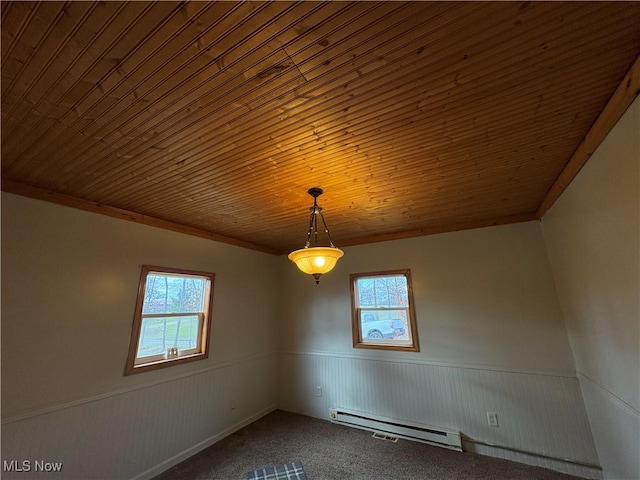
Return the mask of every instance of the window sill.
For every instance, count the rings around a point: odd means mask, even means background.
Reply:
[[[420,350],[418,346],[408,345],[406,346],[398,345],[382,344],[364,343],[356,343],[352,346],[355,348],[373,349],[382,350],[407,351],[408,352],[419,352]]]
[[[197,353],[195,354],[186,355],[175,358],[158,360],[133,366],[133,368],[127,368],[124,375],[130,375],[155,370],[200,360],[208,358],[208,353]]]

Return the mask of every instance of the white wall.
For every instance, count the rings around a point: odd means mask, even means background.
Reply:
[[[598,464],[575,373],[575,369],[539,223],[530,222],[345,248],[345,255],[334,271],[322,278],[318,286],[290,265],[283,272],[284,303],[281,337],[281,408],[327,419],[330,405],[426,424],[457,429],[472,439],[550,456],[569,458],[583,463]],[[349,273],[411,268],[421,351],[416,353],[356,349],[352,348]],[[598,471],[482,447],[475,447],[481,452],[597,478]],[[488,427],[486,411],[498,412],[500,428]],[[315,386],[323,386],[323,397],[315,397]]]
[[[551,261],[585,402],[605,476],[612,479],[640,479],[638,455],[640,448],[640,189],[640,98],[636,100],[621,119],[543,220],[543,230]]]
[[[63,478],[128,478],[152,475],[276,407],[278,286],[273,280],[281,265],[278,257],[22,197],[2,193],[2,460],[43,460],[63,463]],[[216,273],[210,357],[205,360],[131,376],[123,377],[141,264],[210,271]],[[15,474],[15,478],[33,478],[26,474]],[[2,478],[14,478],[5,472]]]

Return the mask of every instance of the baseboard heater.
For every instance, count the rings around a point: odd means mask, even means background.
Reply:
[[[352,411],[334,407],[330,408],[329,417],[332,422],[383,434],[392,435],[405,439],[442,447],[457,451],[462,451],[462,446],[460,432],[453,431],[436,427],[407,422],[400,422],[396,420],[360,412]]]

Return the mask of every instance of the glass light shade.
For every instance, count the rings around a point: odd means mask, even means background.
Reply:
[[[332,247],[309,247],[294,251],[288,255],[288,259],[292,260],[301,271],[307,274],[313,275],[317,278],[321,275],[329,272],[334,268],[339,258],[343,256],[344,252],[338,248]]]

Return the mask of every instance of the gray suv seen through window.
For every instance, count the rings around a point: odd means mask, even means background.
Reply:
[[[404,321],[400,319],[382,320],[378,320],[376,316],[372,314],[364,314],[362,320],[362,334],[363,338],[396,338],[405,334],[405,328]]]

